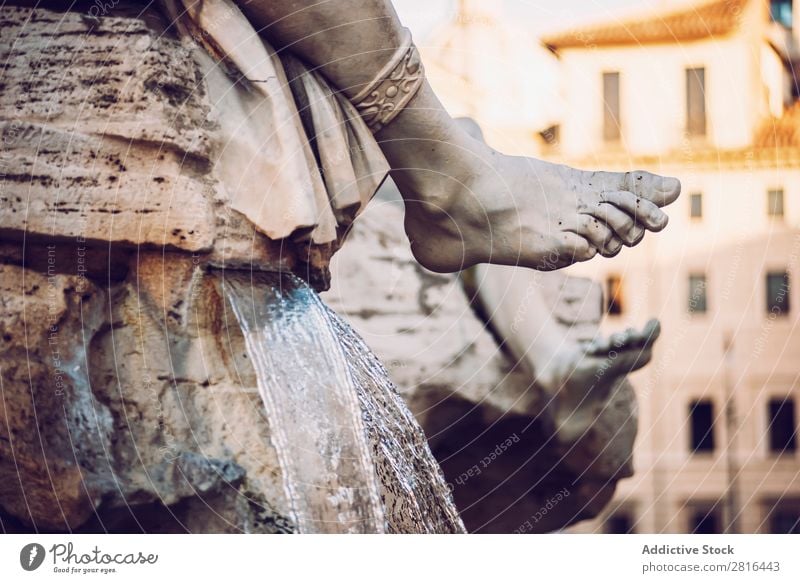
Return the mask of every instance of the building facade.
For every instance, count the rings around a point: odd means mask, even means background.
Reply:
[[[797,60],[797,22],[800,16],[790,0],[708,0],[667,6],[657,14],[569,31],[542,40],[557,60],[564,115],[542,146],[545,158],[588,169],[627,170],[644,169],[681,178],[684,194],[669,210],[669,228],[612,259],[599,258],[570,270],[605,283],[606,332],[642,325],[650,317],[659,317],[664,328],[651,365],[631,377],[639,398],[639,435],[634,456],[635,476],[622,482],[611,505],[599,519],[576,527],[578,531],[635,532],[800,532],[800,460],[796,435],[800,402],[800,155],[800,108],[794,71]]]
[[[487,2],[483,0],[458,0],[453,18],[438,28],[420,47],[428,79],[451,114],[457,117],[470,117],[479,121],[484,135],[496,147],[505,152],[522,155],[539,155],[541,143],[539,132],[559,117],[560,107],[556,79],[558,64],[549,52],[522,24],[513,21],[501,2]]]

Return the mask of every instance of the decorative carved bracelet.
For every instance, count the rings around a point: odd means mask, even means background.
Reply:
[[[351,100],[359,113],[374,134],[392,121],[413,98],[423,83],[424,77],[424,69],[418,51],[412,42],[410,30],[404,28],[404,36],[400,46],[391,59],[374,79]]]

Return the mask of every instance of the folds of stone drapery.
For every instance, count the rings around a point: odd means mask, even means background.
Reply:
[[[310,240],[313,244],[328,244],[336,241],[372,196],[387,174],[388,166],[370,132],[347,99],[337,94],[318,73],[312,71],[290,54],[279,55],[255,30],[236,5],[229,0],[174,0],[165,2],[184,39],[189,37],[204,49],[200,53],[200,67],[207,84],[213,117],[220,126],[218,164],[220,182],[228,192],[232,208],[246,216],[258,230],[272,239]]]

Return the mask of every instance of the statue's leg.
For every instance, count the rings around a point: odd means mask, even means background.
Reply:
[[[646,230],[659,231],[667,225],[667,216],[658,208],[674,202],[680,191],[680,181],[643,172],[619,173],[583,171],[534,159],[503,155],[467,134],[447,113],[424,78],[413,97],[393,120],[375,133],[406,203],[406,228],[415,256],[424,266],[437,271],[453,271],[483,262],[551,270],[589,259],[598,253],[612,257],[624,246],[638,244]],[[381,70],[397,56],[404,39],[404,30],[389,0],[343,0],[320,2],[316,0],[240,0],[240,5],[254,23],[279,47],[289,48],[320,69],[331,82],[360,103],[360,92],[386,73]]]

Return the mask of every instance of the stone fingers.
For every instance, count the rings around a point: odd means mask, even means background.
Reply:
[[[651,319],[640,331],[630,328],[623,332],[618,332],[613,334],[607,338],[597,338],[591,342],[587,349],[587,353],[596,356],[604,356],[612,353],[618,353],[626,351],[650,350],[658,338],[661,330],[660,323],[655,319]]]
[[[639,369],[649,363],[652,357],[652,350],[649,348],[643,348],[639,350],[631,350],[621,353],[617,359],[613,362],[612,367],[613,371],[620,375],[629,373]]]

